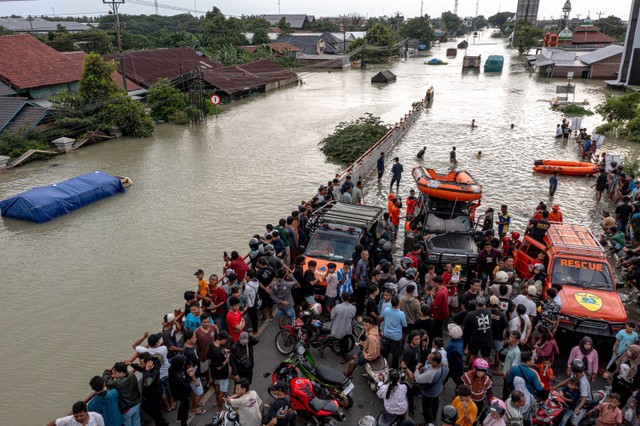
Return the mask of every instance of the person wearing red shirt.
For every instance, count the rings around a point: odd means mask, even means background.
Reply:
[[[207,309],[212,317],[212,323],[216,324],[221,330],[227,330],[226,322],[227,306],[226,307],[227,296],[216,274],[212,274],[209,279],[209,295],[211,302]]]
[[[407,216],[411,215],[414,213],[416,205],[418,200],[416,196],[415,195],[415,190],[411,188],[409,197],[407,197],[405,201],[406,205],[406,212]]]
[[[397,236],[399,228],[400,218],[400,208],[401,204],[400,200],[394,199],[393,203],[389,206],[389,210],[390,220],[393,225],[394,229],[394,238]]]
[[[238,340],[240,334],[244,329],[245,325],[245,321],[239,308],[240,300],[236,297],[232,297],[229,299],[229,303],[231,310],[227,313],[226,320],[230,340],[234,343]]]
[[[449,318],[448,293],[447,288],[443,286],[443,281],[442,277],[435,277],[433,280],[435,284],[435,293],[431,305],[431,314],[435,321],[434,328],[434,337],[442,337],[444,321]]]
[[[242,257],[240,257],[237,251],[232,251],[231,256],[231,261],[229,264],[228,268],[232,269],[235,273],[239,281],[243,280],[249,267]]]

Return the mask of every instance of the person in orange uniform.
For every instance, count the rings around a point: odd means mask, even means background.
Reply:
[[[558,222],[562,223],[563,221],[563,216],[561,211],[560,210],[559,205],[556,204],[552,206],[552,209],[550,213],[549,211],[549,221],[554,222]]]
[[[406,207],[406,212],[407,216],[412,215],[414,214],[415,208],[418,200],[416,196],[415,195],[415,190],[411,189],[409,193],[410,195],[405,199]]]
[[[389,209],[390,221],[392,222],[394,229],[394,238],[396,238],[398,233],[399,226],[400,220],[400,209],[401,203],[399,199],[395,199],[388,205]]]

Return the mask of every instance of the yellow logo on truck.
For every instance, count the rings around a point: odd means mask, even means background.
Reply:
[[[598,296],[591,293],[585,292],[578,292],[574,294],[574,296],[577,302],[583,307],[591,312],[595,312],[601,309],[603,305],[602,299]]]

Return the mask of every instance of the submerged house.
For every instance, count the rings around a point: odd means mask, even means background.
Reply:
[[[397,79],[396,75],[389,70],[384,70],[379,72],[371,78],[371,83],[380,83],[385,84],[395,82]]]
[[[541,53],[528,58],[533,66],[537,67],[542,75],[552,78],[565,78],[572,72],[574,78],[584,78],[605,79],[614,78],[618,71],[622,57],[623,47],[618,45],[609,45],[598,49],[586,50],[566,50],[559,48],[542,48]]]

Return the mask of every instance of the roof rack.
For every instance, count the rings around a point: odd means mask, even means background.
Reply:
[[[551,223],[551,224],[546,234],[551,241],[553,246],[559,248],[569,248],[592,251],[600,253],[604,252],[598,241],[587,225],[581,224]]]
[[[331,223],[359,227],[359,228],[368,229],[375,224],[384,211],[382,207],[374,206],[348,204],[346,203],[337,202],[325,213],[319,218],[321,223]]]

